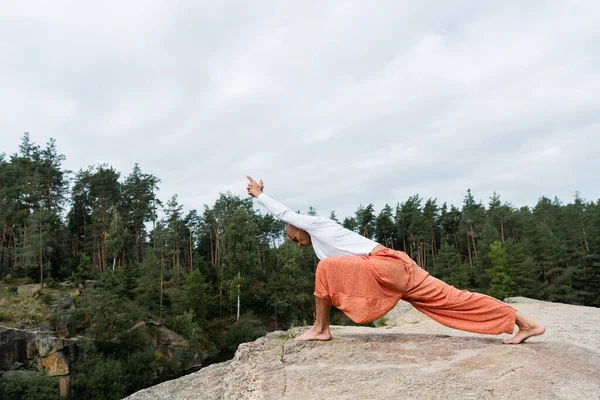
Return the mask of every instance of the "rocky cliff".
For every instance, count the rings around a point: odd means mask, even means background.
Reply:
[[[542,302],[521,298],[508,299],[517,309],[547,325],[547,333],[520,345],[502,345],[500,339],[508,335],[490,336],[466,333],[446,328],[430,320],[402,302],[388,314],[385,325],[377,328],[355,327],[333,327],[333,341],[296,343],[290,338],[301,329],[285,332],[274,332],[251,343],[241,345],[232,361],[210,366],[196,373],[143,390],[127,398],[132,400],[153,399],[321,399],[449,399],[600,399],[600,309]]]
[[[44,371],[50,376],[58,376],[61,396],[66,397],[69,391],[70,371],[70,366],[77,357],[78,353],[77,340],[59,338],[46,331],[42,332],[26,331],[13,328],[0,327],[0,374],[9,374],[13,371],[19,370],[23,371],[28,370]]]

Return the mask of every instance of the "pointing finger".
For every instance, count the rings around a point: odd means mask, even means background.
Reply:
[[[248,175],[247,176],[247,177],[252,183],[256,183],[253,178]]]

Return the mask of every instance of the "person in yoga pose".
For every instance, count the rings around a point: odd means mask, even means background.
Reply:
[[[527,317],[501,301],[483,294],[457,289],[434,277],[419,267],[406,253],[393,250],[345,228],[328,218],[295,213],[263,192],[264,186],[262,179],[258,183],[248,175],[247,193],[252,196],[275,217],[287,223],[286,235],[300,246],[312,246],[320,261],[317,267],[315,287],[316,315],[315,324],[301,336],[296,337],[295,341],[330,340],[332,336],[329,326],[329,313],[332,305],[343,311],[353,321],[363,324],[373,321],[385,315],[401,300],[407,301],[418,310],[445,326],[471,332],[487,334],[513,333],[515,325],[520,329],[512,338],[503,340],[504,344],[518,344],[533,336],[545,333],[545,326]]]

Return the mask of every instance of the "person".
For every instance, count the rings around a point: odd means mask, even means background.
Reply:
[[[404,252],[392,250],[357,233],[344,228],[329,218],[303,215],[292,211],[263,192],[264,186],[262,179],[258,182],[248,176],[247,192],[277,218],[287,223],[286,235],[300,246],[312,246],[319,260],[316,273],[315,287],[316,317],[314,325],[303,334],[295,338],[295,341],[330,340],[332,336],[329,326],[329,313],[332,305],[343,311],[354,322],[362,324],[373,321],[385,315],[401,300],[409,302],[418,310],[445,326],[471,332],[487,334],[513,333],[516,324],[520,330],[511,338],[502,341],[506,344],[519,344],[531,337],[543,334],[546,330],[543,325],[527,317],[501,301],[483,294],[457,289],[432,276],[421,268]]]

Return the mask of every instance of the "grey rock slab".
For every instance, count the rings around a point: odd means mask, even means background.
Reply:
[[[503,345],[495,338],[462,337],[422,334],[406,334],[379,329],[358,327],[335,327],[333,340],[326,342],[299,342],[283,339],[281,334],[270,334],[254,342],[241,346],[234,359],[226,363],[213,365],[194,374],[141,391],[128,399],[272,399],[303,400],[315,398],[342,399],[446,399],[450,398],[473,399],[595,399],[600,392],[600,354],[566,343],[548,342],[528,343],[520,345]]]
[[[435,323],[402,301],[388,314],[386,325],[378,328],[356,327],[332,327],[333,340],[325,342],[296,342],[290,339],[290,333],[297,333],[305,329],[271,333],[253,342],[240,345],[233,360],[210,366],[190,375],[134,393],[129,399],[227,399],[294,400],[321,399],[477,399],[600,399],[600,309],[516,298],[508,300],[515,308],[546,325],[547,331],[543,336],[531,338],[521,345],[502,345],[501,339],[510,335],[482,335],[454,330]]]

